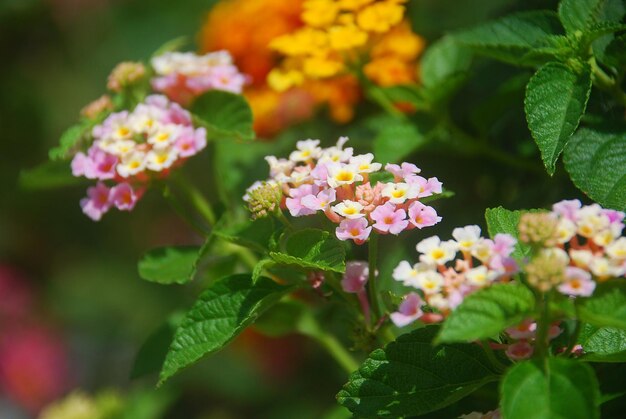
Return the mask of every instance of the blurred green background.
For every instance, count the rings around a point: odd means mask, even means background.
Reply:
[[[2,142],[0,196],[0,265],[13,268],[28,283],[34,302],[23,328],[41,324],[63,343],[69,363],[62,393],[77,387],[92,393],[112,387],[131,399],[137,411],[132,417],[213,418],[318,418],[330,413],[343,418],[341,411],[334,411],[334,396],[346,378],[332,360],[304,338],[294,337],[273,341],[256,334],[243,335],[233,346],[190,369],[159,391],[154,392],[155,375],[133,381],[128,377],[141,344],[175,311],[190,306],[201,284],[170,288],[140,281],[135,266],[141,254],[154,246],[199,243],[201,239],[179,220],[156,193],[149,193],[132,213],[113,212],[96,224],[82,214],[78,204],[85,187],[45,190],[26,190],[19,188],[19,171],[42,163],[64,129],[74,122],[81,107],[104,93],[107,74],[122,60],[145,60],[163,43],[180,36],[195,37],[213,1],[187,0],[0,0],[0,138]],[[524,82],[530,73],[485,60],[475,60],[470,81],[455,97],[452,113],[458,124],[472,132],[481,132],[490,146],[536,162],[536,171],[522,171],[483,156],[466,154],[440,144],[424,147],[413,159],[428,176],[437,176],[456,196],[437,205],[445,220],[431,234],[449,235],[454,226],[483,222],[484,208],[502,205],[510,209],[544,207],[563,197],[580,197],[562,171],[551,179],[545,174],[525,124],[522,105]],[[450,31],[517,10],[556,6],[556,1],[524,0],[412,0],[408,9],[416,31],[431,41]],[[351,134],[359,147],[368,148],[368,131],[361,125],[338,127],[317,122],[294,128],[279,138],[288,146],[310,134],[324,138],[328,144],[341,133]],[[382,262],[382,274],[389,273],[400,258],[411,257],[418,235],[413,234],[393,246],[394,256]],[[0,394],[0,417],[20,418],[32,416],[6,388]],[[0,335],[7,337],[12,325],[0,322]],[[504,84],[511,75],[516,75],[520,83]],[[251,174],[241,185],[251,184],[255,177]],[[468,413],[454,408],[448,414]]]

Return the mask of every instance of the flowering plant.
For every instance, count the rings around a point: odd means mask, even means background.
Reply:
[[[484,406],[492,411],[464,417],[508,418],[549,417],[597,418],[606,395],[601,395],[602,363],[626,363],[626,238],[623,234],[626,205],[624,135],[623,8],[610,1],[582,2],[562,0],[558,10],[522,12],[445,36],[428,47],[417,71],[423,41],[412,32],[404,0],[306,0],[283,8],[271,1],[270,16],[285,24],[264,32],[260,65],[245,64],[254,74],[242,74],[234,63],[246,63],[246,47],[252,42],[229,38],[235,58],[225,51],[199,54],[174,51],[159,52],[148,64],[124,63],[113,70],[108,83],[110,93],[84,108],[82,121],[70,129],[49,156],[75,177],[97,181],[81,202],[82,211],[96,221],[112,207],[129,211],[150,188],[160,189],[175,211],[196,230],[196,245],[155,248],[141,258],[137,269],[144,280],[161,284],[185,284],[197,278],[204,289],[180,320],[166,323],[168,348],[147,341],[138,362],[149,353],[165,354],[158,359],[159,386],[206,355],[219,351],[252,325],[271,336],[295,332],[318,342],[349,375],[336,400],[357,417],[410,417],[451,408],[455,415],[468,412],[460,401],[483,387],[493,396]],[[288,109],[286,122],[265,124],[254,97],[270,87],[306,106],[325,100],[300,101],[302,92],[313,95],[339,80],[345,81],[372,102],[353,110],[360,93],[341,103],[333,119],[353,124],[341,127],[344,135],[331,145],[317,139],[334,127],[320,118],[280,131],[313,115]],[[570,181],[596,204],[573,199],[557,201],[550,210],[486,209],[484,223],[463,210],[475,201],[490,205],[484,197],[500,186],[502,199],[514,205],[531,184],[540,188],[531,201],[541,208],[558,200]],[[477,59],[480,55],[536,71],[533,76],[513,75],[484,103],[460,104],[475,91],[480,68],[509,73]],[[204,161],[208,198],[184,173],[202,154]],[[434,172],[460,193],[456,214],[436,199],[455,196],[437,177],[426,177],[414,162]],[[562,153],[569,178],[549,180],[534,153],[538,155],[551,176]],[[227,19],[208,18],[218,29],[205,28],[206,44],[211,46]],[[526,131],[509,122],[503,109],[516,104]],[[253,127],[277,135],[274,142],[256,142]],[[498,170],[483,176],[481,157],[495,162]],[[243,15],[260,14],[264,6],[250,1]],[[232,12],[230,2],[214,13],[219,17]],[[212,270],[214,259],[227,259],[226,267]],[[426,228],[452,235],[449,239],[425,233]],[[609,122],[599,109],[621,115]],[[269,105],[271,123],[277,115]]]

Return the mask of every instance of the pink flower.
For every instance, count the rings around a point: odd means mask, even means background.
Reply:
[[[587,297],[592,295],[596,285],[595,281],[593,281],[590,273],[580,268],[570,266],[566,268],[565,275],[565,280],[558,287],[558,291],[566,295]]]
[[[406,295],[403,301],[400,305],[397,312],[391,313],[390,317],[393,323],[398,327],[403,327],[411,323],[420,318],[423,314],[421,307],[423,303],[421,297],[416,293],[413,292]]]
[[[237,94],[241,93],[247,81],[246,77],[240,73],[236,67],[232,65],[215,66],[210,73],[210,88],[227,91]]]
[[[72,172],[73,176],[78,177],[84,176],[88,178],[88,172],[89,174],[93,173],[93,163],[90,158],[83,153],[79,151],[72,160],[71,165]]]
[[[396,182],[407,178],[413,175],[422,172],[415,164],[404,162],[400,165],[394,164],[388,164],[385,166],[385,170],[390,173],[394,175]]]
[[[553,212],[572,221],[576,221],[576,215],[578,211],[582,205],[580,200],[564,200],[557,203],[553,204]]]
[[[526,341],[519,341],[519,342],[509,345],[505,352],[508,357],[513,360],[523,360],[527,359],[531,357],[534,351],[534,347]]]
[[[419,198],[431,196],[431,195],[441,193],[442,191],[442,183],[435,177],[427,179],[421,176],[413,175],[406,178],[406,182],[410,184],[417,184],[420,188],[419,192],[417,196]]]
[[[372,227],[381,232],[387,232],[396,235],[403,231],[407,227],[409,222],[406,218],[406,212],[401,209],[396,210],[396,207],[392,204],[387,202],[383,205],[379,206],[371,212],[370,217],[375,223]]]
[[[373,227],[368,227],[368,221],[364,218],[359,218],[355,219],[346,219],[342,220],[336,230],[336,234],[337,238],[344,241],[347,240],[354,240],[356,244],[362,244],[369,236]]]
[[[537,325],[532,319],[527,319],[522,322],[516,326],[505,329],[506,333],[514,339],[530,339],[534,337]]]
[[[118,112],[112,113],[104,120],[102,124],[96,125],[92,130],[92,135],[97,139],[105,137],[111,135],[116,127],[122,126],[126,123],[129,113],[128,111]]]
[[[409,220],[412,224],[418,228],[428,227],[436,224],[441,221],[442,217],[438,216],[434,208],[427,206],[423,204],[418,201],[414,201],[410,206],[408,210]]]
[[[205,128],[199,128],[195,130],[191,128],[186,128],[183,132],[179,139],[176,141],[175,146],[178,152],[179,157],[189,157],[194,155],[206,147],[207,142],[206,139],[206,132]]]
[[[509,276],[519,272],[519,266],[514,258],[506,257],[496,254],[489,260],[489,265],[490,269],[494,270],[505,276]]]
[[[80,202],[80,204],[84,213],[95,221],[100,220],[103,214],[107,212],[110,208],[112,203],[109,199],[110,191],[108,187],[103,182],[99,182],[93,187],[89,187],[87,190],[87,198],[83,198]]]
[[[336,191],[333,189],[326,189],[321,191],[316,195],[310,195],[304,196],[301,200],[301,204],[308,209],[316,211],[321,210],[323,211],[329,208],[330,204],[336,200]]]
[[[117,209],[122,210],[129,211],[133,209],[139,197],[138,195],[128,183],[121,183],[111,188],[109,200],[114,204]]]
[[[513,252],[515,244],[517,243],[517,240],[512,236],[508,234],[498,233],[494,239],[494,245],[492,251],[497,254],[504,257],[508,257]]]
[[[346,264],[346,271],[341,282],[342,289],[348,293],[358,293],[363,291],[368,280],[369,270],[367,261],[351,261]]]
[[[85,173],[85,177],[92,179],[94,178],[101,180],[113,179],[116,174],[116,165],[118,161],[117,157],[102,150],[97,146],[93,145],[89,150],[89,157],[92,163],[92,171]]]
[[[175,124],[180,125],[191,126],[192,124],[191,114],[177,103],[170,103],[169,108],[163,118],[162,122],[166,124]],[[146,101],[151,97],[159,97],[154,101],[161,101],[160,97],[167,101],[167,97],[160,95],[152,95],[147,98]],[[167,108],[167,102],[166,105],[161,107],[165,108],[163,109]]]
[[[310,215],[315,213],[317,211],[304,207],[301,201],[305,196],[310,195],[316,195],[319,189],[316,185],[304,184],[298,187],[290,189],[289,193],[290,197],[286,199],[286,205],[292,216],[296,217]]]
[[[550,325],[549,329],[548,330],[548,339],[551,340],[559,336],[563,331],[559,325],[558,321],[557,323]]]

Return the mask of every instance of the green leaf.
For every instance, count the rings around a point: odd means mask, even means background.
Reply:
[[[607,282],[599,284],[591,297],[583,300],[578,307],[580,319],[591,324],[601,327],[614,327],[626,330],[626,283],[621,280],[610,280]]]
[[[567,142],[576,129],[585,110],[591,89],[591,78],[589,69],[585,67],[579,75],[566,65],[552,61],[539,69],[531,79],[527,86],[524,104],[527,122],[533,137],[539,148],[546,169],[550,175],[554,174],[556,162]]]
[[[197,361],[203,356],[221,349],[249,325],[254,322],[259,315],[282,297],[282,296],[292,288],[281,286],[267,278],[260,278],[255,284],[249,274],[240,274],[227,277],[215,282],[205,291],[201,294],[196,302],[186,315],[175,335],[166,357],[161,372],[159,386],[181,369]]]
[[[183,313],[177,313],[170,316],[167,321],[151,334],[141,346],[135,358],[130,377],[132,379],[159,372],[168,351],[169,346],[172,341],[176,329],[180,324],[183,318]]]
[[[435,89],[447,81],[452,76],[459,73],[464,73],[468,71],[472,60],[472,54],[452,36],[445,36],[434,43],[425,52],[420,64],[421,80],[424,86],[428,89]]]
[[[626,210],[626,129],[622,127],[608,127],[603,125],[582,128],[576,132],[566,147],[564,154],[564,160],[565,166],[574,184],[592,199],[603,206],[622,210]]]
[[[196,246],[178,246],[174,247],[164,247],[151,250],[144,255],[138,264],[138,271],[141,278],[145,280],[162,284],[183,284],[192,280],[195,269],[195,265],[200,253],[200,247]]]
[[[61,136],[59,141],[59,145],[49,150],[49,159],[54,161],[67,159],[69,157],[69,153],[81,140],[89,127],[84,124],[76,124],[67,129]]]
[[[606,12],[616,7],[610,3],[617,3],[621,0],[562,0],[559,6],[558,11],[559,17],[568,34],[576,34],[577,31],[586,32],[596,24],[605,21]]]
[[[515,259],[520,260],[529,255],[531,249],[530,246],[519,241],[519,234],[518,227],[521,217],[526,211],[515,210],[515,211],[508,210],[500,207],[485,210],[485,218],[487,223],[489,234],[493,239],[497,233],[503,233],[509,234],[518,240],[512,255]]]
[[[20,172],[19,183],[22,188],[31,190],[52,189],[61,187],[78,185],[86,183],[86,179],[73,176],[69,165],[67,161],[50,161],[29,169],[24,169]]]
[[[593,362],[626,362],[626,330],[607,327],[597,327],[586,323],[577,342],[582,345],[584,352],[582,359]]]
[[[427,142],[423,134],[416,125],[408,121],[400,121],[390,117],[387,116],[379,118],[374,118],[369,123],[376,131],[376,135],[374,139],[373,148],[377,161],[383,164],[400,162],[406,157],[417,150]]]
[[[346,255],[344,246],[340,241],[325,231],[314,229],[306,229],[295,232],[287,238],[283,252],[270,252],[270,257],[278,263],[298,266],[309,269],[315,269],[331,271],[341,273],[345,272],[345,261]]]
[[[552,35],[560,35],[562,31],[557,14],[551,11],[532,11],[513,14],[481,25],[471,29],[457,33],[455,37],[460,43],[470,46],[477,52],[505,62],[521,65],[535,65],[537,62],[524,60],[525,55],[544,42],[546,38]]]
[[[615,37],[615,38],[610,41],[605,50],[603,56],[603,63],[604,63],[617,69],[623,74],[626,69],[626,54],[623,52],[626,51],[626,34]]]
[[[241,141],[249,141],[255,139],[255,134],[253,130],[253,117],[252,112],[247,102],[243,96],[219,90],[212,90],[198,97],[193,103],[191,109],[193,114],[199,118],[199,123],[207,129],[207,136],[211,139],[221,139],[226,138]]]
[[[349,381],[337,396],[339,403],[347,408],[357,417],[394,418],[419,415],[442,408],[466,396],[490,381],[497,381],[497,375],[480,346],[471,344],[462,344],[433,346],[431,342],[437,331],[437,327],[429,326],[401,336],[383,349],[378,349],[371,353],[368,358],[357,371],[352,374]]]
[[[618,22],[599,22],[590,26],[585,34],[585,39],[587,42],[591,42],[600,37],[620,31],[626,30],[626,25]]]
[[[480,290],[468,296],[450,315],[443,324],[437,341],[446,343],[471,341],[489,338],[497,335],[506,328],[517,324],[534,313],[535,299],[533,294],[526,286],[515,284],[496,284],[490,287]]]
[[[593,371],[589,365],[571,360],[560,358],[547,358],[545,362],[545,372],[540,362],[524,361],[519,363],[509,370],[501,385],[501,409],[503,417],[510,419],[519,419],[523,418],[544,419],[564,418],[571,419],[593,419],[599,417],[599,408],[600,394],[597,380]]]
[[[267,217],[251,221],[247,221],[223,227],[222,222],[213,229],[213,234],[225,240],[238,245],[250,248],[262,253],[268,250],[270,241],[276,229],[274,221],[272,217]]]

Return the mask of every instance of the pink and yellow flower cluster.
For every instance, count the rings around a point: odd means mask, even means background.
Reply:
[[[83,212],[94,220],[99,220],[110,208],[115,207],[120,210],[130,211],[143,193],[148,182],[153,179],[167,176],[172,168],[180,165],[188,158],[196,154],[206,146],[206,132],[204,128],[193,128],[190,113],[177,104],[170,102],[165,96],[153,95],[148,97],[131,112],[125,111],[112,113],[100,124],[92,129],[93,142],[86,153],[78,152],[74,157],[71,164],[73,176],[99,180],[95,186],[88,189],[86,198],[80,201]]]
[[[436,322],[442,320],[463,301],[466,296],[495,282],[507,281],[520,268],[511,256],[517,240],[508,234],[497,234],[493,240],[482,237],[480,227],[476,225],[470,225],[465,227],[453,229],[453,240],[442,241],[438,236],[433,236],[418,243],[416,248],[419,254],[419,262],[413,265],[407,261],[402,261],[393,271],[393,278],[416,290],[406,295],[397,312],[391,313],[391,320],[399,327],[405,326],[419,319],[425,322]],[[423,308],[427,305],[433,311],[424,313]]]
[[[591,296],[596,286],[596,282],[602,282],[612,278],[623,277],[626,273],[626,237],[622,236],[625,216],[624,212],[603,208],[597,204],[583,206],[579,200],[567,200],[554,204],[552,212],[547,215],[554,220],[554,241],[540,250],[538,256],[549,255],[553,262],[563,267],[563,276],[553,284],[559,292],[571,296]],[[521,238],[525,235],[524,226],[520,225]],[[540,286],[546,282],[539,281]],[[528,264],[532,266],[532,261]]]
[[[342,136],[334,147],[320,148],[320,140],[309,139],[297,142],[295,151],[290,154],[289,159],[279,159],[273,156],[265,157],[270,166],[270,178],[267,183],[280,186],[283,196],[281,207],[288,209],[292,216],[297,217],[311,215],[321,212],[338,225],[335,235],[341,240],[352,240],[357,244],[363,244],[373,231],[382,234],[398,234],[405,230],[428,227],[438,223],[441,219],[433,208],[422,203],[420,199],[442,192],[442,184],[436,177],[426,178],[419,175],[421,170],[412,163],[387,164],[384,169],[394,181],[386,182],[371,182],[370,176],[382,170],[382,164],[375,162],[373,154],[354,155],[353,148],[343,148],[348,139]],[[263,184],[258,182],[249,188],[248,195]]]
[[[210,90],[221,90],[239,94],[242,92],[244,85],[248,82],[248,78],[240,72],[234,64],[230,53],[226,51],[218,51],[200,55],[189,52],[168,52],[153,58],[151,64],[157,76],[151,80],[153,89],[166,95],[172,100],[182,104],[187,104],[197,96]]]

